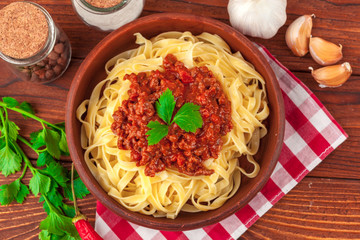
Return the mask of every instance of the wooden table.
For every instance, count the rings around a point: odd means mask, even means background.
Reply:
[[[251,227],[240,239],[360,239],[360,103],[360,0],[289,0],[287,8],[288,20],[275,37],[269,40],[250,38],[252,40],[262,44],[312,90],[349,135],[348,139],[311,172],[293,189]],[[70,0],[32,0],[47,9],[55,20],[69,36],[72,45],[73,55],[71,65],[61,79],[46,85],[38,85],[21,81],[5,68],[4,64],[0,64],[0,96],[10,96],[22,101],[28,101],[34,106],[38,115],[54,123],[64,121],[66,97],[73,77],[78,67],[89,52],[107,33],[97,31],[88,27],[77,17],[72,8]],[[300,15],[314,13],[316,16],[312,34],[343,45],[344,60],[351,63],[354,75],[340,88],[319,88],[308,70],[309,65],[317,67],[309,55],[301,58],[293,56],[285,43],[285,32],[288,25]],[[40,221],[46,217],[37,197],[31,196],[22,205],[14,204],[7,206],[0,206],[0,239],[37,239]],[[142,16],[160,12],[185,12],[215,18],[228,24],[227,0],[147,0]],[[82,211],[89,217],[93,225],[95,218],[95,197],[89,196],[79,202]],[[32,121],[23,120],[21,116],[13,114],[11,118],[20,125],[22,134],[27,135],[41,127]],[[5,177],[0,175],[0,185],[13,181],[16,177]],[[0,9],[14,0],[1,0]],[[65,158],[62,163],[69,167],[71,162]],[[28,183],[31,174],[27,174],[24,181]],[[31,158],[36,157],[29,152]]]

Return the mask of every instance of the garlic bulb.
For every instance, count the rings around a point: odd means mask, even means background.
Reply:
[[[284,25],[287,17],[286,10],[287,0],[230,0],[228,6],[228,11],[231,25],[235,28],[243,33],[243,34],[266,39],[272,38],[276,34],[280,27]]]

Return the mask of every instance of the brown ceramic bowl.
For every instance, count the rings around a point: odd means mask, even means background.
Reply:
[[[126,25],[108,35],[90,52],[79,68],[74,78],[67,98],[66,113],[66,130],[70,153],[78,173],[92,194],[109,209],[123,218],[136,224],[155,229],[173,231],[186,230],[198,228],[218,222],[236,212],[253,198],[256,193],[260,191],[269,178],[276,164],[282,146],[284,127],[284,108],[282,96],[277,80],[271,68],[265,59],[255,46],[243,35],[229,26],[216,20],[192,15],[172,13],[155,14],[141,18]],[[182,213],[174,220],[163,218],[157,218],[130,211],[123,207],[106,193],[93,177],[82,157],[84,152],[80,145],[80,122],[76,119],[75,112],[80,103],[89,97],[95,85],[106,76],[104,66],[109,59],[122,51],[136,47],[134,33],[139,32],[148,38],[167,31],[189,31],[196,35],[205,32],[218,34],[229,44],[233,51],[240,51],[245,58],[254,65],[256,69],[265,78],[270,109],[270,115],[267,122],[269,131],[267,136],[262,139],[260,151],[256,156],[261,168],[257,177],[253,179],[243,178],[241,186],[237,193],[221,207],[215,210],[197,213]]]

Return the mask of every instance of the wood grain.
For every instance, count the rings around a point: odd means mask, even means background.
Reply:
[[[284,197],[270,210],[251,227],[240,239],[341,239],[357,239],[360,235],[360,209],[359,205],[360,197],[360,182],[352,180],[332,179],[307,177]],[[0,208],[0,239],[36,239],[39,232],[38,225],[40,221],[46,217],[41,205],[36,197],[30,197],[23,205],[15,204]],[[88,216],[91,223],[94,224],[95,216],[95,200],[93,196],[89,196],[79,202],[80,209]],[[4,183],[3,178],[0,183]]]
[[[243,239],[360,239],[360,147],[360,43],[360,0],[289,0],[287,4],[287,21],[275,37],[269,40],[254,38],[250,39],[267,47],[271,53],[310,88],[349,135],[348,139],[312,171],[302,181],[263,216],[240,238]],[[75,73],[82,61],[95,45],[109,33],[100,32],[86,26],[73,11],[70,0],[32,0],[46,8],[60,27],[62,27],[68,35],[72,44],[73,58],[68,70],[61,79],[46,85],[36,85],[21,81],[8,70],[0,60],[0,96],[14,96],[20,101],[26,100],[34,106],[39,116],[55,123],[64,120],[66,96]],[[289,24],[300,15],[314,13],[316,16],[312,34],[343,45],[344,61],[349,61],[353,68],[353,75],[341,88],[320,88],[312,78],[308,70],[308,66],[319,67],[308,55],[301,58],[293,56],[285,43],[285,33]],[[7,206],[0,206],[0,239],[37,239],[39,223],[46,215],[36,197],[31,196],[22,205],[14,204]],[[215,18],[229,24],[229,19],[226,7],[228,0],[147,0],[142,16],[160,12],[177,12],[190,13]],[[9,115],[21,128],[21,133],[27,137],[29,133],[38,129],[40,125],[30,120],[25,120],[18,114]],[[94,225],[95,218],[95,197],[89,196],[79,202],[80,207]],[[8,183],[15,179],[15,175],[7,178],[0,176],[0,185]],[[0,4],[1,8],[16,0],[2,0]],[[65,166],[70,167],[70,158],[64,158],[62,162]],[[36,155],[27,148],[26,152],[33,160]],[[24,180],[28,182],[31,175],[27,174]]]

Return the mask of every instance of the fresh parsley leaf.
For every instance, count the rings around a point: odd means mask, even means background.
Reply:
[[[0,137],[0,149],[4,148],[6,145],[5,139],[1,137],[3,136],[0,136]],[[1,168],[0,170],[1,172]]]
[[[62,152],[63,153],[68,155],[69,153],[68,145],[67,144],[66,135],[64,131],[61,131],[59,145],[59,147]]]
[[[50,190],[51,180],[51,178],[43,174],[38,170],[34,170],[36,171],[33,171],[33,176],[31,179],[29,183],[29,187],[33,194],[37,197],[38,193],[45,194]]]
[[[35,114],[35,113],[32,107],[28,102],[25,101],[21,103],[18,107],[23,110],[29,113],[34,114]],[[28,118],[29,117],[24,114],[22,114],[25,119],[26,119]]]
[[[19,133],[18,134],[18,130],[20,130],[20,129],[13,121],[7,120],[7,123],[8,135],[10,139],[16,141],[17,137]]]
[[[74,206],[68,205],[64,203],[63,203],[61,207],[61,208],[65,214],[67,216],[73,218],[75,215],[75,211]]]
[[[63,187],[65,187],[69,179],[67,177],[67,169],[66,169],[59,163],[55,161],[53,161],[48,164],[48,165],[42,172],[47,175],[52,177],[56,182],[58,184]]]
[[[170,89],[167,89],[160,97],[156,103],[155,102],[157,112],[159,116],[167,125],[163,124],[157,121],[150,121],[147,127],[151,128],[146,133],[149,146],[159,143],[168,133],[168,129],[170,125],[174,122],[182,129],[186,131],[195,133],[197,129],[202,127],[203,123],[200,112],[200,106],[196,105],[192,103],[185,103],[179,110],[172,121],[171,120],[176,103],[173,95]]]
[[[39,149],[41,147],[46,145],[45,138],[44,128],[43,130],[42,128],[41,130],[34,132],[30,134],[30,142],[31,142],[34,149]]]
[[[20,105],[18,101],[15,99],[11,97],[3,97],[2,99],[4,103],[5,103],[7,107],[13,108],[18,106]]]
[[[44,198],[42,194],[39,199],[39,204],[41,202],[45,202],[43,204],[43,208],[46,213],[49,214],[50,213],[50,209],[47,203],[46,203]]]
[[[44,200],[43,207],[47,214],[51,213],[49,212],[51,211],[49,206],[45,200],[45,195],[47,199],[52,205],[54,207],[61,213],[61,208],[64,203],[63,202],[63,197],[59,192],[57,188],[58,188],[58,184],[53,180],[51,182],[50,189],[46,194],[42,194],[39,199],[39,202],[43,202]]]
[[[49,232],[46,230],[42,230],[39,235],[39,239],[42,240],[51,240],[51,236]]]
[[[63,122],[55,124],[52,126],[48,126],[53,130],[54,130],[59,133],[60,137],[59,147],[62,155],[69,155],[68,145],[67,145],[65,129],[65,123]],[[55,126],[57,127],[54,127]]]
[[[147,135],[148,135],[147,139],[148,141],[148,145],[154,145],[160,142],[162,138],[164,138],[168,133],[168,126],[162,124],[157,121],[150,121],[147,126],[148,127],[152,130],[147,131],[146,134]]]
[[[0,201],[1,205],[7,205],[14,201],[15,199],[18,203],[22,203],[27,195],[29,194],[29,190],[28,189],[25,185],[20,182],[20,178],[11,183],[0,186]]]
[[[80,235],[79,237],[75,237],[71,236],[68,234],[67,235],[61,236],[61,238],[59,240],[81,240]],[[58,239],[50,239],[52,240],[56,240]]]
[[[63,215],[55,211],[51,210],[50,211],[48,215],[40,224],[40,229],[42,230],[46,230],[50,233],[55,234],[59,236],[63,236],[67,234],[67,233],[71,236],[77,238],[79,238],[78,232],[77,232],[75,227],[72,222],[72,218]],[[50,209],[53,207],[51,205]]]
[[[173,120],[180,128],[188,132],[193,132],[194,134],[197,129],[202,127],[203,123],[200,112],[199,113],[200,106],[196,105],[192,103],[185,103],[179,110],[176,114]]]
[[[156,103],[156,109],[158,114],[161,119],[165,121],[168,125],[170,124],[173,113],[175,107],[176,101],[175,103],[174,97],[170,89],[166,89],[166,91],[162,93],[160,97]]]
[[[0,186],[0,201],[1,205],[7,205],[14,201],[14,200],[17,195],[20,188],[20,182],[16,180],[15,181],[9,184],[5,184]]]
[[[0,171],[2,171],[2,174],[6,177],[11,174],[12,174],[21,169],[21,164],[22,160],[20,156],[15,153],[10,147],[5,145],[0,151]]]
[[[60,137],[58,133],[55,131],[50,129],[44,128],[43,130],[44,134],[44,138],[47,150],[54,158],[59,159],[61,154],[59,146]]]
[[[39,134],[40,134],[41,131],[42,133],[42,129],[34,132],[32,132],[30,134],[30,143],[35,143]]]
[[[15,195],[15,199],[18,203],[22,204],[28,194],[30,193],[28,188],[25,184],[21,183],[19,179],[15,180],[20,182],[20,187],[18,192],[16,196]]]
[[[90,193],[88,189],[87,189],[85,185],[82,181],[80,177],[77,178],[73,180],[74,185],[75,197],[78,199],[83,199],[86,195]],[[71,188],[71,184],[70,181],[64,189],[64,193],[65,197],[72,201],[73,201],[72,193]]]
[[[46,151],[42,152],[41,152],[38,157],[37,161],[37,165],[38,167],[42,167],[46,165],[49,165],[50,163],[55,161],[53,157]]]

